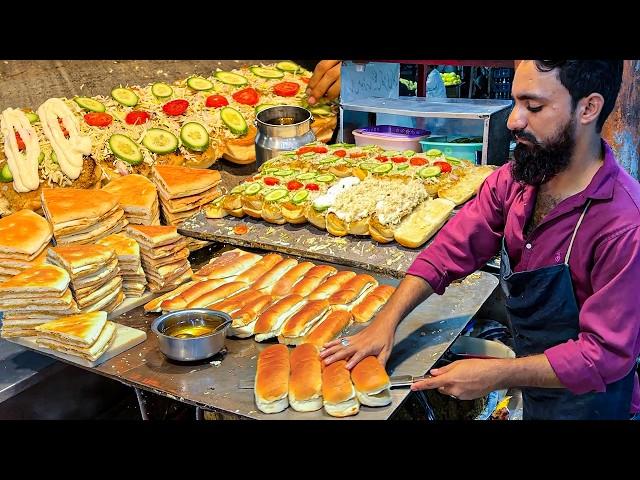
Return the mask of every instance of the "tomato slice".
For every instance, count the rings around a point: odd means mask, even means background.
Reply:
[[[351,158],[356,158],[365,157],[366,155],[366,153],[362,152],[353,152],[355,153],[350,153],[349,156]]]
[[[327,153],[329,149],[323,146],[314,146],[311,150],[315,153]]]
[[[91,112],[84,115],[84,118],[87,124],[92,126],[99,127],[105,127],[111,124],[114,118],[109,114],[101,112]]]
[[[18,146],[18,149],[21,151],[26,149],[26,146],[19,133],[15,131],[15,135]]]
[[[339,157],[341,158],[346,156],[346,150],[336,150],[334,153],[334,155]]]
[[[217,108],[229,105],[228,101],[224,96],[220,95],[212,95],[208,97],[207,97],[205,105],[210,108]]]
[[[384,156],[380,155],[381,156],[377,156],[376,159],[377,160],[381,162],[385,162],[389,161],[389,157]]]
[[[273,86],[273,91],[276,95],[286,97],[295,96],[300,88],[298,84],[293,82],[289,82],[285,81],[286,82],[281,82]]]
[[[305,189],[312,191],[317,191],[319,190],[319,186],[317,184],[313,183],[310,183],[305,186]]]
[[[312,152],[313,152],[314,148],[313,146],[302,146],[304,147],[300,147],[296,152],[297,155],[301,155],[305,153]]]
[[[233,229],[234,233],[238,235],[242,235],[247,233],[248,232],[248,228],[247,225],[241,224],[240,225],[236,225]]]
[[[436,166],[440,167],[440,168],[443,173],[447,173],[452,171],[452,167],[451,166],[448,162],[440,161],[436,161],[435,163],[434,161],[434,166]]]
[[[59,125],[61,128],[63,135],[67,138],[69,137],[69,133],[67,129],[65,127],[63,123],[62,118],[58,117],[58,121]]]
[[[288,190],[297,190],[302,188],[303,186],[303,184],[301,182],[294,180],[287,182],[287,186]]]
[[[258,92],[254,88],[248,87],[238,91],[232,95],[233,99],[239,103],[247,105],[257,105],[259,98]]]
[[[396,157],[392,157],[391,160],[394,163],[403,163],[407,162],[407,158],[402,156],[398,156]]]
[[[125,118],[126,123],[132,125],[143,124],[147,122],[150,118],[150,114],[144,111],[136,111],[134,110],[127,114]]]
[[[414,157],[410,159],[410,165],[415,166],[420,166],[425,165],[428,163],[426,159],[418,157]]]
[[[310,80],[310,78],[300,77],[300,80],[306,84],[308,84]]]
[[[271,177],[264,177],[264,179],[263,180],[266,185],[271,186],[279,184],[280,182],[277,178]]]
[[[162,108],[167,115],[177,116],[183,114],[187,109],[189,105],[189,101],[182,99],[178,99],[167,102]]]

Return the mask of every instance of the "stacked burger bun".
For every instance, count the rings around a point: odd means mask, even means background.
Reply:
[[[71,278],[71,286],[76,301],[81,311],[90,312],[101,310],[111,313],[124,299],[124,294],[122,290],[122,279],[118,262],[118,257],[115,251],[102,245],[66,245],[54,247],[48,250],[47,261],[66,270]]]
[[[5,338],[28,336],[36,336],[36,327],[60,316],[74,314],[80,312],[69,288],[70,275],[63,269],[53,265],[44,264],[32,267],[14,276],[7,281],[0,284],[0,309],[3,313],[3,321],[0,335]]]
[[[178,234],[175,226],[161,226],[129,225],[126,232],[128,236],[134,239],[139,245],[142,265],[150,290],[154,292],[169,291],[191,279],[193,273],[188,258],[189,252],[186,239],[182,235]]]
[[[143,294],[147,284],[146,277],[141,263],[140,250],[139,244],[133,239],[122,233],[117,233],[99,240],[96,244],[104,246],[115,251],[118,258],[118,264],[122,278],[122,287],[125,297],[139,297]]]
[[[122,208],[118,203],[117,197],[104,190],[90,190],[66,188],[42,188],[42,207],[46,217],[53,226],[53,234],[57,245],[84,244],[90,244],[99,239],[121,231],[128,223]]]
[[[0,283],[34,266],[41,265],[46,257],[46,249],[52,237],[52,228],[47,220],[30,210],[25,209],[0,219]]]
[[[156,186],[147,177],[137,174],[130,174],[125,176],[117,177],[111,180],[103,189],[116,197],[120,205],[124,210],[125,216],[130,224],[155,225],[160,225],[160,213]]]

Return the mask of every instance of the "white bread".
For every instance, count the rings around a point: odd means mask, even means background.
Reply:
[[[231,314],[232,320],[232,324],[228,332],[228,336],[234,336],[240,338],[246,338],[254,335],[254,328],[259,315],[271,305],[277,298],[271,295],[261,295],[246,304],[240,309]]]
[[[281,277],[298,264],[297,260],[290,258],[284,258],[268,271],[255,281],[252,287],[264,293],[270,293],[273,286]]]
[[[254,282],[270,270],[284,258],[277,254],[270,253],[266,255],[251,267],[243,272],[236,276],[235,281],[242,281],[250,283]]]
[[[355,321],[360,323],[367,322],[380,310],[389,299],[395,290],[395,288],[389,285],[380,285],[368,293],[365,298],[352,309],[352,311]]]
[[[326,265],[316,265],[307,272],[302,279],[295,284],[289,293],[298,294],[302,296],[308,296],[328,277],[335,274],[338,270],[334,267]]]
[[[298,345],[313,326],[323,321],[330,312],[329,308],[330,306],[328,300],[316,300],[307,302],[301,309],[283,324],[278,332],[278,342],[290,345]]]
[[[276,282],[273,285],[270,289],[270,294],[278,296],[283,296],[290,293],[294,285],[301,279],[302,279],[307,272],[314,267],[313,263],[305,261],[298,264],[289,270]]]
[[[289,403],[294,410],[302,412],[307,412],[321,409],[323,405],[322,392],[322,366],[317,347],[311,344],[301,344],[292,351],[290,355],[290,369],[291,371],[289,383]]]
[[[189,282],[186,288],[179,287],[182,291],[177,295],[162,301],[160,305],[160,309],[166,312],[180,310],[186,308],[188,304],[203,295],[214,290],[227,282],[223,279],[213,279],[197,282]]]
[[[269,339],[278,335],[281,326],[292,316],[303,307],[306,302],[304,298],[298,295],[289,295],[276,302],[260,314],[254,328],[255,340],[259,342]]]
[[[303,339],[301,343],[311,343],[322,349],[325,343],[327,343],[338,337],[343,330],[353,321],[353,314],[347,310],[341,309],[337,309],[330,312],[328,316],[321,323],[317,323],[306,335]]]
[[[245,282],[234,281],[229,283],[224,284],[204,294],[187,304],[186,308],[204,308],[221,301],[236,293],[249,287],[249,284]]]
[[[189,281],[173,290],[164,294],[150,301],[143,306],[145,312],[161,312],[161,305],[164,301],[168,300],[177,296],[184,291],[188,289],[196,283],[195,281]]]
[[[384,368],[375,356],[368,356],[359,362],[351,371],[351,378],[359,400],[363,404],[369,406],[384,406],[391,403],[390,384],[390,380]]]
[[[331,305],[341,305],[349,308],[360,300],[372,289],[378,286],[378,282],[373,276],[366,274],[358,274],[342,285],[341,289],[330,296],[328,300]]]
[[[343,285],[356,276],[356,273],[351,271],[340,271],[327,279],[322,284],[309,294],[308,299],[313,300],[326,299],[336,292],[341,289]]]
[[[24,209],[0,219],[0,257],[4,254],[18,253],[31,257],[38,254],[44,245],[48,244],[52,237],[53,232],[51,226],[47,220],[39,215],[30,210]]]
[[[196,273],[195,277],[201,279],[209,279],[233,277],[244,272],[253,266],[264,257],[260,255],[235,249],[224,253],[218,257],[214,258],[211,262],[204,266]]]
[[[357,414],[359,411],[359,403],[351,379],[349,370],[347,369],[345,360],[339,360],[325,367],[322,376],[322,391],[324,407],[328,414],[335,417],[344,417]]]
[[[394,233],[394,237],[397,242],[406,247],[413,248],[417,248],[429,239],[445,224],[449,217],[455,206],[454,202],[441,198],[430,199],[422,203],[403,219]]]
[[[288,398],[290,367],[289,352],[288,347],[278,344],[267,347],[260,352],[257,363],[254,392],[255,401],[259,410],[265,413],[276,413],[282,411],[288,407]]]

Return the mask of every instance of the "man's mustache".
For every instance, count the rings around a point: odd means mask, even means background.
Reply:
[[[531,134],[522,130],[513,130],[512,134],[515,140],[525,140],[535,145],[539,145],[539,143],[537,139]]]

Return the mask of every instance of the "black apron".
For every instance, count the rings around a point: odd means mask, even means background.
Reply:
[[[510,321],[516,355],[521,357],[543,353],[548,348],[579,337],[579,311],[575,297],[569,267],[569,259],[576,234],[589,206],[590,200],[586,205],[572,235],[564,263],[529,271],[513,272],[503,237],[501,254],[500,283],[506,297],[506,307]],[[545,388],[523,387],[523,419],[629,419],[631,400],[636,369],[632,369],[625,377],[607,386],[606,392],[601,393],[593,392],[580,395],[575,395],[565,388]]]

